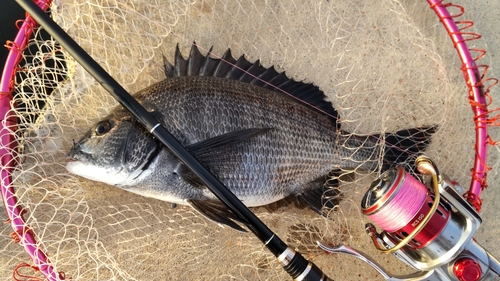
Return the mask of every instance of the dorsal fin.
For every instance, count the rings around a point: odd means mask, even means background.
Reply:
[[[175,53],[174,66],[164,57],[164,70],[167,78],[190,76],[199,76],[220,77],[239,81],[259,86],[277,92],[285,92],[303,101],[316,110],[326,113],[339,130],[340,128],[340,122],[338,122],[338,112],[335,110],[330,102],[325,100],[326,96],[318,87],[313,84],[300,82],[294,80],[287,77],[285,72],[278,73],[273,66],[266,68],[261,65],[259,60],[252,63],[247,60],[243,55],[236,59],[232,57],[230,49],[228,49],[220,59],[210,57],[212,49],[211,47],[206,57],[201,54],[194,41],[188,58],[184,59],[177,44]]]

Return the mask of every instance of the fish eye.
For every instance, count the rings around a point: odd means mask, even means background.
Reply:
[[[101,136],[105,134],[110,131],[111,127],[111,125],[109,121],[103,121],[99,123],[98,123],[95,129],[95,133],[97,136]]]

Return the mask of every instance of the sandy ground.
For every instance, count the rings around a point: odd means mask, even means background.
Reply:
[[[500,46],[500,2],[493,0],[485,0],[479,1],[469,0],[459,1],[465,7],[467,18],[473,20],[475,24],[476,31],[483,36],[483,41],[479,41],[478,45],[487,47],[488,55],[484,60],[491,66],[490,70],[493,76],[500,76]],[[500,257],[500,245],[498,242],[498,235],[500,235],[500,222],[497,218],[497,212],[500,208],[500,187],[490,184],[490,187],[483,194],[483,208],[482,213],[484,220],[482,227],[476,237],[479,243],[492,253],[495,257]],[[359,268],[357,263],[353,263],[351,268],[346,268],[345,272],[356,272]],[[117,191],[116,201],[123,200],[118,196],[124,196],[124,193]],[[492,150],[492,153],[498,154],[498,150]],[[496,173],[500,172],[494,170],[490,173]],[[397,268],[399,266],[393,266],[392,269]],[[495,136],[500,135],[496,131]]]

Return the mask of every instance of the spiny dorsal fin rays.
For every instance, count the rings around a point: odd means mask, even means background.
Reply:
[[[234,64],[236,63],[236,60],[232,57],[230,49],[227,49],[226,51],[221,58],[213,76],[216,77],[226,77],[230,71],[230,70],[234,68]]]
[[[187,75],[190,76],[199,76],[200,69],[202,64],[205,57],[201,53],[195,44],[194,42],[192,47],[190,53],[188,60],[188,66]]]
[[[209,50],[209,51],[205,57],[204,57],[203,61],[199,74],[199,76],[212,76],[218,63],[218,60],[211,57],[210,55],[212,52],[213,48],[212,46]]]
[[[173,78],[174,76],[174,67],[167,59],[163,54],[163,56],[164,72],[166,77],[169,78]]]
[[[187,76],[187,60],[184,59],[179,49],[179,45],[177,43],[175,54],[175,60],[174,62],[175,76],[181,77],[183,76]]]
[[[252,65],[249,61],[245,59],[244,55],[241,55],[238,59],[235,64],[235,67],[230,70],[226,77],[226,78],[236,80],[240,80],[240,79]]]
[[[279,75],[279,74],[274,68],[274,66],[271,66],[259,75],[257,79],[256,77],[251,83],[252,84],[263,87],[265,87],[267,86],[272,88],[271,84],[272,86],[271,80]]]
[[[272,91],[286,93],[303,102],[313,108],[329,116],[330,120],[340,129],[340,122],[338,122],[338,113],[329,101],[325,101],[325,94],[315,85],[296,81],[287,77],[284,72],[278,73],[273,66],[266,68],[261,65],[259,59],[252,63],[242,55],[236,61],[233,57],[229,48],[221,58],[211,58],[212,47],[205,56],[201,54],[195,42],[193,42],[189,57],[186,59],[182,56],[178,44],[176,48],[174,66],[164,57],[164,64],[165,74],[167,78],[191,76],[220,77],[247,83],[266,88]]]
[[[260,64],[260,60],[256,60],[245,72],[240,78],[239,81],[245,82],[250,84],[254,81],[255,77],[259,76],[261,73],[265,71],[265,68]]]

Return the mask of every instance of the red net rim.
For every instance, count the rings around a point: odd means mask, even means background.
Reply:
[[[492,102],[489,94],[490,88],[498,83],[495,78],[486,78],[487,65],[478,65],[476,61],[484,56],[486,50],[478,49],[468,49],[467,41],[478,39],[481,35],[466,31],[474,25],[472,21],[456,21],[464,12],[463,7],[449,3],[445,3],[441,0],[427,0],[430,8],[434,10],[450,37],[462,63],[462,70],[468,90],[468,99],[473,111],[476,128],[475,160],[469,189],[464,195],[471,204],[479,211],[481,207],[480,195],[482,190],[487,187],[486,176],[490,168],[486,165],[488,144],[494,144],[488,136],[488,125],[496,123],[496,118],[489,118],[488,106]],[[0,114],[2,121],[0,128],[0,159],[2,167],[0,171],[2,182],[0,188],[3,201],[7,215],[14,231],[11,236],[22,245],[31,258],[36,269],[43,273],[47,280],[64,280],[64,274],[56,272],[45,253],[37,245],[36,236],[33,230],[25,222],[22,208],[19,204],[12,184],[12,179],[10,175],[15,163],[12,153],[16,150],[16,144],[15,138],[11,133],[17,122],[16,118],[11,111],[12,101],[12,93],[14,89],[14,77],[23,51],[37,24],[30,16],[26,16],[19,29],[18,34],[13,42],[8,42],[7,46],[10,50],[3,72],[2,78],[0,82]],[[35,2],[44,10],[48,9],[53,0],[36,0]],[[449,8],[458,9],[459,14],[450,15]],[[471,52],[478,53],[476,57],[471,56]]]

